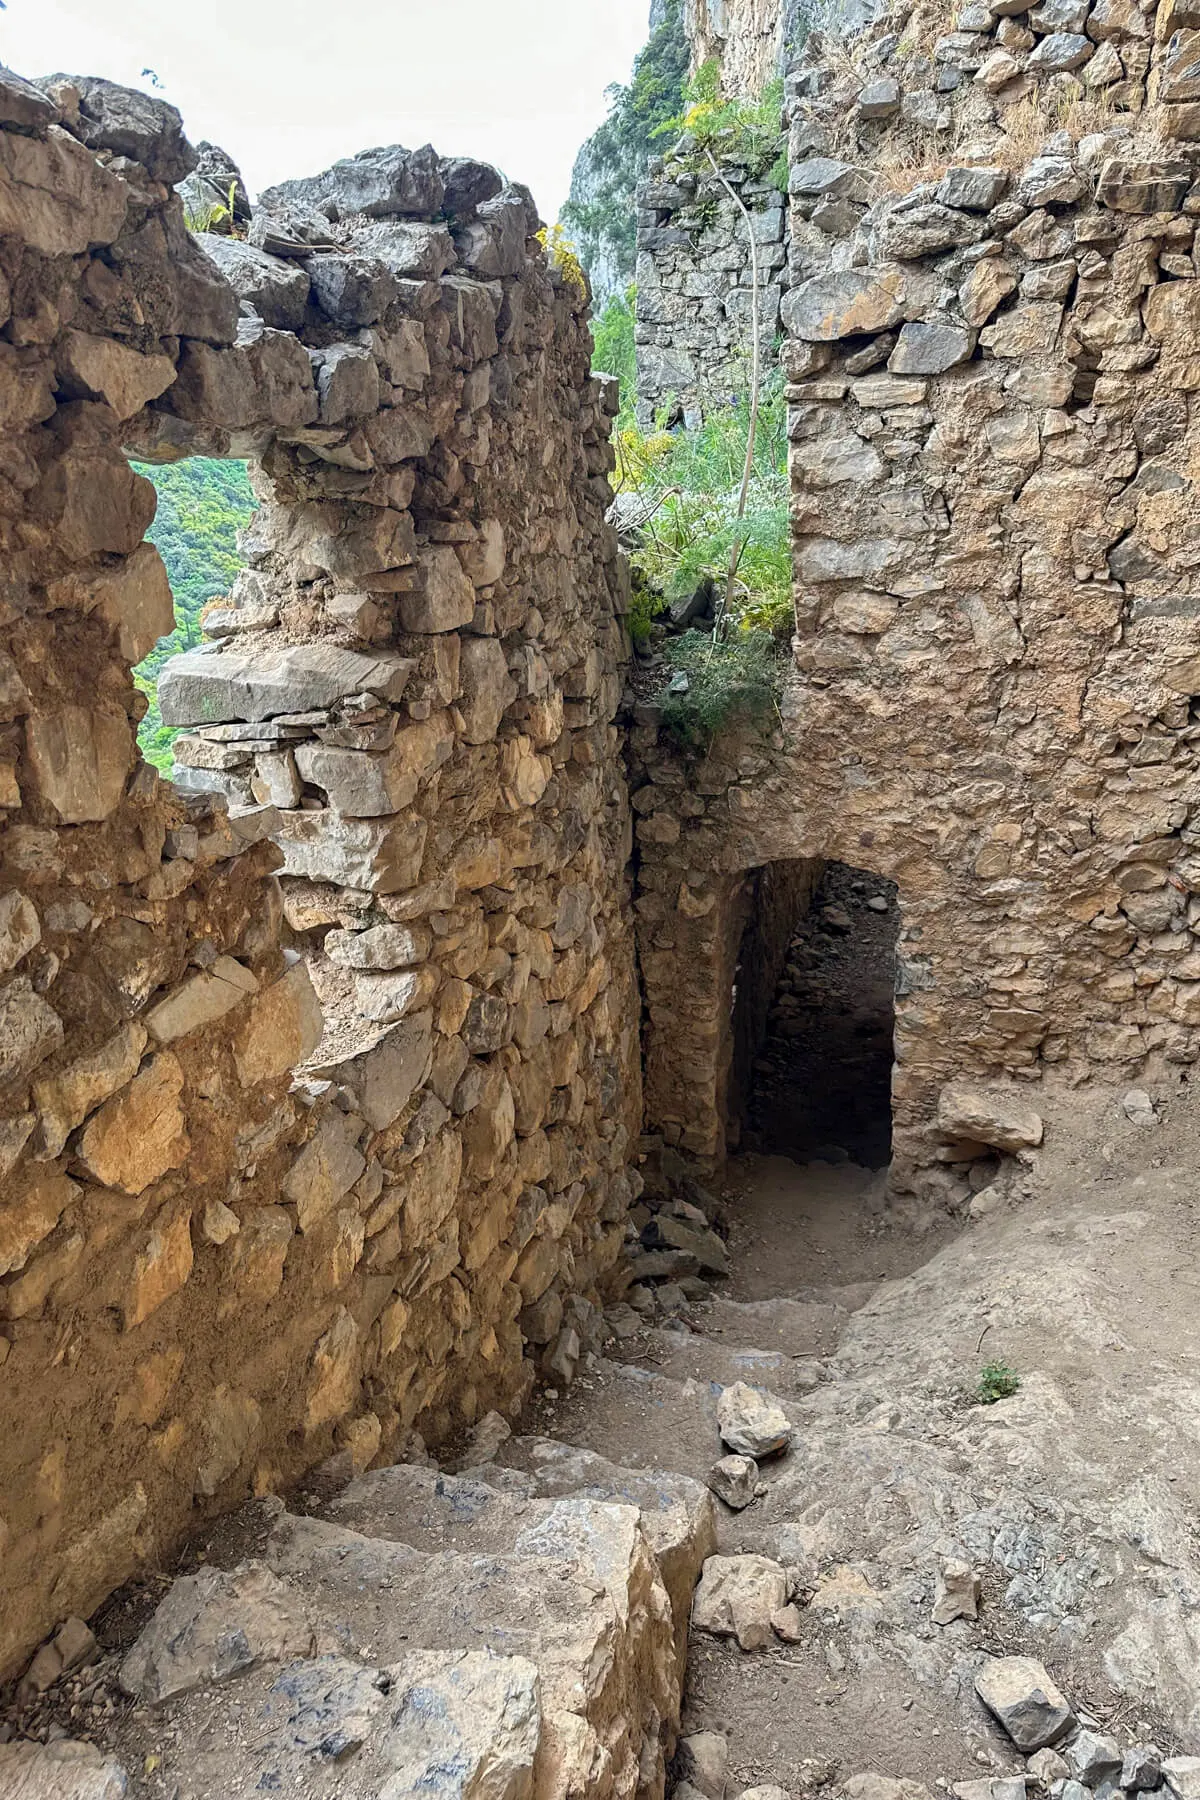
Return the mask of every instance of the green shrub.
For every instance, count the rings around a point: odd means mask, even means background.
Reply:
[[[683,747],[705,752],[719,734],[734,724],[764,720],[776,710],[781,679],[777,640],[768,632],[735,628],[726,639],[716,640],[709,634],[691,630],[670,643],[671,674],[656,698],[661,709],[662,723]],[[687,677],[684,690],[680,676]]]
[[[1011,1366],[1002,1361],[993,1361],[985,1365],[981,1372],[977,1390],[977,1398],[980,1404],[989,1405],[1013,1396],[1018,1392],[1021,1384],[1019,1376]]]
[[[666,598],[647,585],[636,568],[632,572],[633,576],[630,606],[626,619],[627,628],[635,645],[644,645],[649,641],[653,622],[665,610],[667,603]]]
[[[594,349],[591,368],[596,372],[617,376],[620,388],[621,410],[616,423],[618,431],[627,428],[633,421],[636,398],[636,360],[635,327],[636,286],[631,284],[624,293],[611,295],[599,315],[592,323]]]
[[[710,174],[709,151],[718,163],[742,165],[757,180],[768,176],[785,193],[788,185],[788,164],[782,114],[784,91],[782,79],[770,83],[756,100],[728,99],[722,96],[720,64],[714,58],[701,66],[686,86],[684,111],[660,125],[657,136],[684,137],[684,146],[671,160],[687,165],[700,174]]]

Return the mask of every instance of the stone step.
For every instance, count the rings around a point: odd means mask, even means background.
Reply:
[[[545,1500],[423,1470],[392,1481],[357,1483],[335,1504],[365,1528],[279,1511],[260,1561],[228,1571],[209,1570],[177,1581],[122,1666],[122,1683],[142,1705],[133,1715],[129,1751],[134,1763],[166,1742],[178,1746],[178,1800],[209,1800],[213,1792],[291,1791],[342,1797],[378,1794],[358,1773],[399,1755],[440,1768],[446,1719],[457,1720],[471,1744],[454,1752],[500,1763],[526,1756],[538,1796],[659,1796],[679,1717],[680,1675],[671,1603],[634,1507],[575,1497]],[[319,1785],[325,1761],[347,1754],[356,1741],[370,1750],[353,1758],[355,1785]],[[206,1751],[219,1743],[225,1760],[219,1768]],[[433,1784],[432,1796],[472,1791]],[[395,1691],[411,1696],[396,1713]]]
[[[686,1475],[657,1468],[645,1471],[621,1467],[588,1450],[543,1437],[513,1437],[502,1444],[493,1462],[471,1471],[476,1478],[511,1492],[513,1482],[522,1482],[522,1491],[552,1500],[573,1494],[593,1500],[637,1506],[648,1543],[656,1558],[672,1605],[681,1682],[683,1677],[692,1594],[705,1558],[716,1549],[715,1509],[707,1487]]]
[[[698,1482],[656,1471],[646,1475],[618,1468],[600,1458],[547,1439],[515,1439],[503,1445],[504,1459],[455,1476],[421,1465],[401,1464],[372,1471],[356,1480],[324,1510],[331,1521],[369,1537],[384,1538],[433,1554],[449,1551],[503,1556],[515,1551],[522,1535],[540,1528],[554,1513],[558,1501],[571,1497],[637,1508],[642,1528],[671,1601],[677,1649],[679,1682],[682,1686],[691,1595],[705,1557],[716,1547],[712,1498]]]

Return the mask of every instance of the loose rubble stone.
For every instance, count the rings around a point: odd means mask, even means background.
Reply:
[[[979,1578],[969,1565],[953,1559],[943,1564],[939,1574],[939,1589],[932,1615],[935,1624],[946,1625],[960,1618],[973,1619],[977,1617],[981,1585]]]
[[[717,1407],[718,1423],[722,1440],[733,1453],[756,1460],[780,1453],[790,1445],[792,1433],[791,1425],[781,1407],[760,1390],[740,1381],[722,1390]]]
[[[731,1455],[720,1458],[712,1467],[707,1478],[708,1487],[731,1509],[740,1511],[751,1504],[756,1496],[759,1472],[757,1464],[751,1456]]]
[[[1044,1132],[1043,1122],[1038,1114],[1008,1098],[959,1084],[946,1087],[941,1092],[938,1105],[938,1128],[945,1138],[972,1141],[1010,1152],[1041,1144]]]
[[[44,1745],[28,1742],[0,1743],[0,1782],[12,1800],[126,1800],[131,1792],[128,1775],[117,1761],[92,1745],[64,1739]]]
[[[771,1617],[785,1606],[787,1599],[787,1578],[785,1570],[771,1559],[754,1554],[728,1557],[714,1556],[706,1560],[692,1606],[692,1628],[717,1636],[736,1636],[740,1649],[748,1651],[766,1648],[773,1639]]]
[[[975,1676],[976,1692],[987,1708],[994,1714],[1018,1748],[1028,1753],[1054,1743],[1064,1736],[1075,1722],[1071,1707],[1040,1663],[1025,1657],[986,1658]]]

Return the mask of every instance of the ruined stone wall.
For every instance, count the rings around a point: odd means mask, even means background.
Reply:
[[[662,411],[671,423],[697,424],[709,410],[748,390],[753,346],[753,273],[746,217],[715,176],[696,169],[694,157],[668,157],[639,188],[636,339],[639,418],[647,429]],[[786,261],[786,197],[767,179],[723,158],[719,170],[746,207],[757,244],[760,274],[758,321],[760,349],[767,368],[779,330]]]
[[[942,1086],[959,1075],[1036,1083],[1046,1067],[1129,1082],[1157,1057],[1190,1064],[1200,1052],[1200,865],[1197,861],[1196,457],[1200,338],[1192,17],[1177,2],[1016,7],[960,9],[954,31],[939,9],[894,8],[844,51],[793,76],[791,289],[784,301],[799,626],[779,742],[726,750],[693,784],[703,805],[672,842],[658,829],[640,870],[675,944],[676,974],[694,952],[697,926],[678,909],[684,868],[706,873],[686,904],[696,911],[737,871],[782,856],[832,856],[896,880],[901,911],[895,1079],[896,1183],[959,1201],[970,1147],[937,1121]],[[713,1094],[718,1078],[696,1040],[692,1087]],[[696,986],[723,980],[719,959],[687,977]]]
[[[197,1516],[286,1484],[340,1445],[362,1467],[417,1427],[436,1440],[528,1391],[527,1344],[568,1378],[621,1241],[638,1104],[635,990],[623,908],[629,824],[613,724],[624,588],[605,511],[609,397],[589,377],[584,297],[545,263],[529,198],[481,165],[389,148],[267,195],[245,241],[190,238],[174,188],[195,163],[172,108],[101,82],[0,77],[0,531],[3,535],[0,776],[0,1671],[67,1613],[86,1613],[135,1566],[166,1551]],[[206,621],[212,642],[174,664],[160,686],[164,717],[188,725],[173,786],[137,759],[132,666],[172,624],[171,596],[159,554],[143,541],[155,498],[124,455],[249,454],[264,504],[248,536],[248,571]]]

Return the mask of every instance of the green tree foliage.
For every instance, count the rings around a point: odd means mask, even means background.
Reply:
[[[249,522],[256,507],[245,462],[196,458],[164,467],[134,465],[154,483],[158,496],[157,514],[147,537],[157,545],[168,571],[175,603],[175,629],[157,644],[134,672],[135,681],[151,703],[139,730],[139,743],[144,757],[165,773],[169,773],[175,730],[163,726],[157,702],[157,681],[163,665],[173,656],[201,642],[200,615],[209,602],[228,593],[243,562],[238,550],[238,534]]]
[[[636,287],[631,284],[625,292],[611,295],[599,315],[592,322],[594,348],[592,371],[618,377],[621,407],[616,424],[617,431],[623,431],[632,423],[636,398],[636,355],[635,330]]]
[[[755,455],[745,518],[737,518],[737,500],[746,454],[751,402],[744,385],[722,406],[712,406],[700,428],[642,434],[630,420],[615,435],[618,490],[638,494],[649,516],[633,559],[635,571],[665,606],[690,594],[707,578],[724,590],[733,545],[741,544],[733,597],[735,618],[744,626],[789,635],[793,618],[787,469],[786,407],[781,376],[775,372],[764,381],[755,440]]]
[[[632,280],[636,251],[636,187],[653,155],[661,151],[660,136],[664,125],[681,111],[690,54],[683,27],[681,0],[668,0],[665,16],[636,59],[630,83],[609,89],[609,116],[583,147],[576,162],[571,195],[563,211],[563,221],[575,238],[583,265],[591,272],[606,263],[615,268],[622,284]]]

